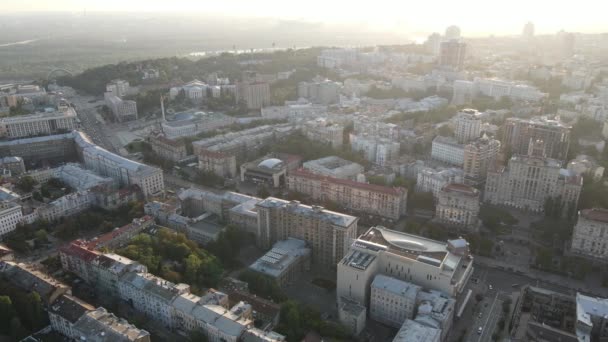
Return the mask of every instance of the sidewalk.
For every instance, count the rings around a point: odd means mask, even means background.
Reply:
[[[474,258],[474,263],[484,266],[503,270],[527,276],[532,279],[537,280],[551,284],[598,297],[608,298],[608,289],[600,286],[592,286],[586,281],[574,279],[538,270],[531,269],[527,267],[516,266],[505,262],[481,256],[475,255]]]

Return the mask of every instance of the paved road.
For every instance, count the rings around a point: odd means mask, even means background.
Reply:
[[[86,132],[95,143],[104,148],[111,151],[116,151],[116,146],[112,143],[111,134],[104,129],[104,124],[98,121],[96,116],[97,112],[96,106],[100,104],[100,102],[89,103],[95,98],[84,96],[77,96],[69,97],[69,99],[75,107],[77,113],[82,125],[82,129]]]

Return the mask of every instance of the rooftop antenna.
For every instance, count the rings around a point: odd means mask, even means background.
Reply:
[[[162,121],[160,125],[161,130],[164,134],[163,126],[162,124],[166,122],[165,112],[164,103],[164,95],[162,94],[160,95],[161,109],[162,117]]]

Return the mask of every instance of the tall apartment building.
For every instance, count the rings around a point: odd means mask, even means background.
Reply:
[[[288,190],[302,193],[311,196],[313,200],[318,202],[331,201],[350,210],[392,219],[397,220],[406,213],[407,199],[407,189],[403,188],[382,186],[318,175],[302,169],[289,172],[287,179],[287,186]]]
[[[268,83],[260,82],[246,83],[248,82],[241,82],[236,84],[236,98],[237,104],[241,101],[245,102],[248,109],[260,109],[270,104],[270,89]]]
[[[316,104],[328,105],[338,103],[340,92],[342,85],[338,82],[327,80],[315,82],[300,82],[298,85],[298,98],[305,98]]]
[[[456,139],[449,137],[444,137],[439,135],[434,138],[432,142],[431,157],[436,160],[442,162],[458,166],[462,166],[464,163],[464,145],[458,143]]]
[[[79,123],[76,112],[72,107],[62,106],[57,111],[10,117],[5,117],[0,119],[0,136],[12,139],[43,135],[49,135],[63,133],[79,128]]]
[[[498,154],[499,154],[501,145],[500,141],[487,137],[484,133],[484,136],[469,143],[464,146],[464,160],[463,169],[466,183],[470,185],[475,185],[485,181],[487,174],[488,168],[496,162]]]
[[[507,168],[503,167],[494,168],[488,171],[485,188],[484,201],[496,205],[504,205],[531,211],[542,212],[547,200],[559,200],[564,214],[573,214],[576,209],[583,181],[582,177],[570,174],[567,170],[561,168],[561,161],[544,157],[538,149],[535,154],[527,155],[515,155],[509,160]],[[540,149],[542,150],[542,143]]]
[[[463,291],[473,270],[473,257],[469,252],[468,243],[465,239],[450,240],[445,243],[402,232],[392,230],[378,226],[371,228],[357,239],[353,243],[343,259],[338,263],[337,276],[337,298],[345,297],[350,298],[362,304],[368,303],[370,299],[370,286],[375,276],[381,274],[414,284],[428,289],[440,291],[454,298]]]
[[[370,300],[369,304],[370,318],[398,329],[406,319],[412,319],[416,308],[416,301],[418,293],[421,289],[421,287],[410,283],[380,274],[374,277],[372,284],[371,282]]]
[[[115,96],[121,98],[127,95],[129,91],[130,87],[130,85],[128,81],[117,79],[115,79],[106,85],[106,92],[110,93]]]
[[[480,137],[481,131],[481,123],[482,125],[480,114],[477,110],[473,109],[464,109],[457,114],[455,120],[455,137],[459,143],[463,144],[476,139]]]
[[[355,239],[357,232],[357,217],[326,210],[321,207],[303,205],[296,201],[291,202],[276,198],[270,197],[256,204],[258,215],[258,242],[262,248],[267,248],[277,241],[284,240],[291,237],[307,241],[311,249],[311,259],[314,264],[327,269],[332,269],[345,254],[351,242]]]
[[[20,224],[23,216],[22,213],[22,207],[19,205],[10,202],[8,203],[0,203],[0,240],[4,239],[4,236],[10,233],[15,230],[18,224]]]
[[[541,140],[544,144],[545,154],[547,157],[563,161],[567,159],[568,152],[570,141],[570,131],[571,127],[564,124],[558,120],[551,120],[545,117],[537,117],[530,119],[508,118],[505,124],[504,142],[505,146],[509,148],[513,154],[519,154],[524,155],[528,154],[531,143]]]
[[[571,246],[571,252],[593,259],[608,263],[608,209],[597,208],[585,209],[579,211],[577,223],[574,227]]]
[[[438,221],[447,225],[452,226],[471,231],[477,231],[478,227],[478,216],[480,208],[480,194],[478,190],[469,186],[461,184],[447,184],[439,193],[436,208],[436,213],[435,217]]]
[[[466,43],[456,39],[451,40],[442,42],[440,45],[439,65],[443,67],[449,67],[456,70],[461,70],[464,66],[464,62],[466,55],[467,45]]]
[[[117,96],[110,93],[105,93],[104,96],[106,104],[111,111],[118,122],[123,122],[130,121],[138,119],[137,105],[135,101],[129,100],[124,100]]]

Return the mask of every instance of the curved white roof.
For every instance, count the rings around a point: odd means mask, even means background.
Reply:
[[[258,167],[264,167],[269,168],[271,169],[276,167],[283,163],[282,160],[275,158],[270,158],[263,161],[258,164]]]

